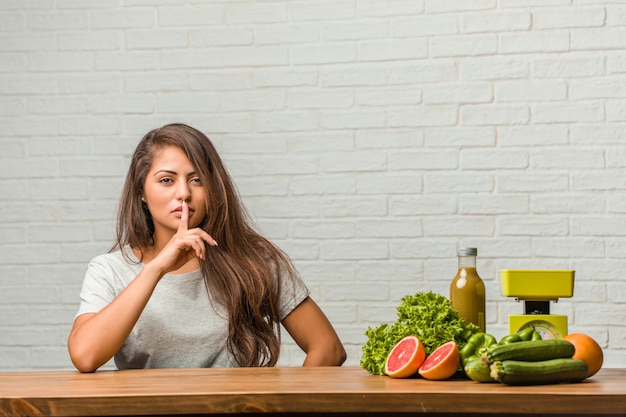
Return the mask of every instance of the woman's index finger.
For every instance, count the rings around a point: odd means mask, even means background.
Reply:
[[[188,230],[189,209],[188,205],[185,200],[182,203],[182,207],[180,223],[179,224],[178,231],[184,231]]]

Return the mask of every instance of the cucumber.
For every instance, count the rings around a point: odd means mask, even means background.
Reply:
[[[549,340],[538,340],[522,341],[514,343],[502,345],[497,345],[483,354],[482,359],[485,364],[490,364],[496,361],[514,360],[523,361],[540,361],[552,359],[566,358],[570,358],[574,355],[575,349],[573,344],[565,340],[559,339],[553,339]]]
[[[527,385],[550,384],[569,382],[571,383],[583,381],[587,376],[587,365],[581,360],[570,358],[562,358],[542,361],[531,362],[511,360],[497,361],[491,364],[490,369],[490,376],[497,381],[509,385]]]

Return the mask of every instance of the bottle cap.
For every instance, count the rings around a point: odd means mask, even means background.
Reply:
[[[477,256],[477,248],[468,247],[464,247],[462,248],[458,248],[457,251],[457,255],[460,256]]]

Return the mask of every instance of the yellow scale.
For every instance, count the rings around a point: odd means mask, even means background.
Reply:
[[[517,301],[524,301],[524,315],[509,315],[509,330],[511,334],[528,327],[532,327],[545,339],[557,339],[568,335],[568,323],[567,316],[550,314],[550,302],[557,302],[559,298],[569,298],[573,296],[574,280],[575,271],[571,270],[500,270],[499,274],[502,294],[507,297],[515,297]]]

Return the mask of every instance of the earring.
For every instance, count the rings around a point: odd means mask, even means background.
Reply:
[[[141,197],[141,201],[145,203],[146,201],[144,197]]]

